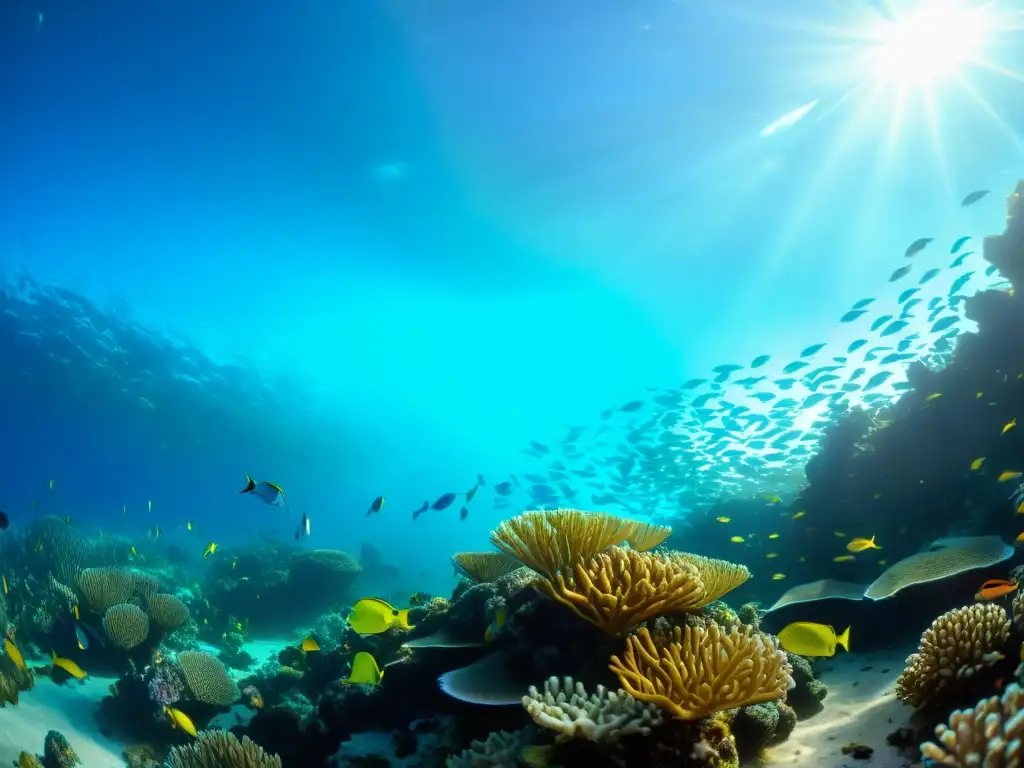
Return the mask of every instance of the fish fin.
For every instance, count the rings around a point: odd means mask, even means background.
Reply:
[[[255,488],[255,483],[253,479],[246,473],[247,483],[245,488],[238,493],[242,494],[253,491]]]
[[[843,648],[846,652],[850,653],[849,640],[850,628],[849,625],[842,634],[836,638],[836,643]]]
[[[403,609],[396,612],[395,619],[395,623],[402,628],[407,630],[413,628],[409,623],[409,609]]]

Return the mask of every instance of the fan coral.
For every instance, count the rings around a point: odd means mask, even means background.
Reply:
[[[228,706],[238,700],[241,695],[238,687],[228,674],[224,666],[214,655],[201,651],[183,651],[177,655],[177,660],[191,694],[199,701],[219,706]]]
[[[560,509],[551,511],[530,511],[503,522],[491,533],[491,540],[498,548],[549,579],[553,579],[557,572],[589,561],[607,548],[625,541],[636,530],[633,522],[607,514],[569,509]]]
[[[974,709],[955,710],[950,716],[947,724],[940,724],[934,729],[938,742],[924,742],[920,747],[922,757],[940,765],[962,768],[981,766],[997,768],[1001,766],[1019,766],[1021,745],[1024,734],[1024,718],[1020,714],[1024,701],[1021,688],[1016,684],[1010,684],[1001,697],[996,696],[980,701]]]
[[[184,625],[189,619],[189,610],[181,600],[170,594],[157,593],[152,595],[147,602],[149,614],[154,624],[160,628],[172,631]]]
[[[613,742],[622,736],[636,733],[647,735],[652,727],[662,724],[662,715],[654,705],[640,702],[624,691],[609,691],[603,686],[598,686],[595,694],[588,695],[583,685],[569,677],[562,678],[552,677],[545,682],[543,694],[532,685],[522,700],[524,707],[538,725],[558,732],[558,739],[581,738],[596,742]]]
[[[93,610],[99,613],[103,613],[112,606],[125,603],[131,598],[134,588],[132,573],[124,569],[104,568],[88,568],[79,572],[76,583],[79,591],[88,606]]]
[[[706,627],[674,627],[671,641],[657,646],[645,628],[628,638],[623,660],[613,655],[610,666],[626,690],[638,699],[656,704],[684,721],[712,715],[718,711],[782,698],[793,687],[792,670],[786,655],[771,636],[752,631],[749,627],[735,628],[726,633],[713,623]]]
[[[459,552],[452,556],[451,560],[457,571],[476,583],[491,583],[521,567],[520,562],[503,552]]]
[[[726,594],[740,586],[750,578],[751,574],[746,566],[732,563],[724,560],[709,558],[691,553],[673,552],[668,556],[672,561],[687,563],[695,567],[699,575],[704,588],[704,605],[717,601]]]
[[[258,745],[245,735],[240,742],[231,732],[205,730],[199,732],[196,738],[187,745],[174,747],[169,753],[165,764],[166,768],[282,768],[281,758],[276,755],[270,756]]]
[[[1007,613],[1002,607],[990,604],[975,604],[950,611],[938,617],[921,637],[918,651],[907,658],[905,669],[897,681],[895,692],[897,697],[916,706],[925,703],[954,681],[972,676],[975,672],[1004,658],[1000,650],[1009,639],[1010,625]]]
[[[664,613],[699,609],[705,603],[703,586],[697,568],[687,562],[666,559],[646,553],[616,547],[595,556],[586,567],[578,563],[574,569],[574,575],[567,580],[562,573],[555,574],[553,581],[541,580],[535,585],[543,593],[573,610],[577,615],[613,635],[623,632],[652,617]]]
[[[125,650],[130,650],[145,641],[149,633],[149,617],[137,606],[129,602],[112,606],[105,612],[102,623],[106,633],[114,645]]]

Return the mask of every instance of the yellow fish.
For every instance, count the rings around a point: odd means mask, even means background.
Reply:
[[[783,580],[786,576],[782,573],[776,573],[771,576],[773,581]]]
[[[976,399],[980,399],[983,395],[984,393],[981,391],[980,391],[976,393]]]
[[[54,488],[54,481],[52,478],[49,482],[49,489],[53,490],[52,489]]]
[[[80,668],[78,664],[69,659],[58,657],[55,653],[55,651],[51,651],[52,657],[52,665],[65,671],[73,677],[79,680],[83,680],[88,676],[87,672]]]
[[[130,553],[132,557],[136,557],[137,555],[137,551],[134,545],[130,545]]]
[[[980,470],[985,460],[985,457],[981,457],[976,459],[971,463],[970,467],[972,471]]]
[[[361,651],[354,656],[349,676],[340,682],[350,684],[361,684],[376,685],[380,683],[383,677],[383,672],[372,655],[366,652]]]
[[[193,737],[197,737],[197,731],[191,719],[178,709],[169,707],[165,705],[164,710],[172,723],[172,727],[176,727]]]
[[[787,651],[804,656],[829,657],[834,656],[837,644],[849,652],[849,626],[838,638],[832,626],[809,622],[795,622],[788,625],[777,634],[781,646]]]
[[[729,540],[733,543],[742,543],[746,540],[741,536],[736,535],[738,536],[732,536]]]
[[[833,558],[833,562],[839,563],[846,562],[850,562],[855,560],[855,557],[852,555],[842,555]]]
[[[238,562],[238,558],[233,556],[232,561],[232,570],[234,570],[237,566]]]
[[[314,638],[310,636],[304,639],[301,644],[302,651],[307,652],[315,652],[320,651],[320,647],[317,643]]]
[[[360,635],[382,633],[393,627],[408,630],[413,627],[409,623],[409,609],[397,610],[388,603],[378,598],[363,598],[356,602],[348,618],[349,626]]]
[[[79,605],[76,603],[72,605],[72,612],[75,620],[80,620],[80,612]]]
[[[780,534],[776,532],[777,533],[773,533],[769,534],[768,539],[771,540],[778,539],[780,536]]]
[[[942,396],[942,393],[935,393],[928,395],[925,399],[926,402],[930,402]]]
[[[486,629],[484,635],[484,639],[486,643],[492,642],[501,632],[507,619],[507,606],[501,605],[495,610],[493,619]]]
[[[203,555],[203,559],[207,559],[211,555],[215,553],[217,547],[216,543],[211,541],[204,550]]]
[[[1008,470],[1003,472],[998,476],[997,481],[1001,483],[1021,477],[1022,473],[1018,471],[1012,471]]]
[[[776,494],[761,493],[760,496],[770,504],[782,504],[782,498]]]
[[[190,519],[186,524],[186,527],[188,531],[192,531],[193,529],[193,523]]]
[[[862,552],[868,549],[883,549],[875,543],[875,536],[873,536],[869,539],[858,537],[853,539],[847,544],[846,549],[851,552],[857,553]]]
[[[1004,435],[1016,426],[1016,418],[1012,418],[1003,428],[1001,434]]]
[[[16,667],[22,670],[26,670],[26,667],[23,656],[19,650],[10,639],[5,637],[4,642],[4,650],[14,663]]]
[[[773,559],[778,557],[777,553],[772,552],[770,553],[766,553],[765,556],[766,559]]]
[[[6,596],[9,592],[9,590],[8,585],[5,574],[1,577],[2,581],[3,591]]]
[[[800,519],[806,515],[805,511],[801,510],[792,515],[792,520],[796,520]]]
[[[724,516],[718,516],[715,520],[721,523],[727,523],[731,522],[732,517]]]

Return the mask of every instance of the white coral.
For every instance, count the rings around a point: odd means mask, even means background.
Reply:
[[[624,690],[610,691],[599,685],[594,694],[588,695],[582,683],[576,682],[570,677],[561,678],[551,677],[545,682],[543,694],[532,685],[522,700],[524,707],[538,725],[558,732],[558,739],[581,738],[596,742],[612,742],[623,736],[636,733],[647,735],[652,727],[662,724],[662,714],[655,705],[640,702]]]

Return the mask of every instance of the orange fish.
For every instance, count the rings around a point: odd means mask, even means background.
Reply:
[[[984,582],[979,590],[974,596],[976,600],[991,600],[996,599],[1011,593],[1017,589],[1018,583],[1000,579],[991,579]]]

